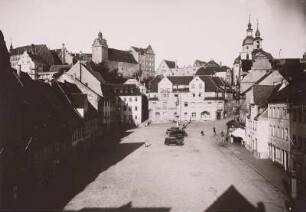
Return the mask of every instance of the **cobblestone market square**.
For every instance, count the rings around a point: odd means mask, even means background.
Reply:
[[[286,196],[282,191],[262,176],[221,143],[220,131],[225,130],[225,120],[210,122],[193,122],[188,125],[186,131],[189,135],[185,139],[185,146],[164,146],[164,139],[166,135],[166,129],[176,124],[153,124],[147,127],[133,130],[128,136],[124,137],[119,145],[126,145],[136,143],[143,144],[121,160],[101,173],[79,193],[65,206],[65,210],[77,210],[87,208],[119,208],[125,205],[134,208],[168,208],[172,211],[205,211],[217,201],[221,199],[229,206],[233,203],[245,209],[250,209],[248,204],[242,205],[247,201],[255,208],[262,204],[266,211],[284,211]],[[152,145],[146,148],[144,143],[147,138]],[[217,137],[213,133],[213,127],[217,129]],[[200,131],[205,131],[205,136],[201,136]]]

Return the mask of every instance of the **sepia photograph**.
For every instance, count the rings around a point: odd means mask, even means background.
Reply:
[[[126,212],[306,212],[306,0],[28,0],[0,0],[0,211]]]

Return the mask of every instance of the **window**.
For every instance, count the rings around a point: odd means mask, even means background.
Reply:
[[[187,111],[186,113],[185,111],[184,115],[188,115]]]
[[[300,108],[298,111],[298,122],[301,123],[302,123],[302,117],[303,119],[302,115],[302,111]]]
[[[296,117],[297,113],[296,115],[296,109],[293,109],[292,112],[293,122],[296,122]]]
[[[135,97],[135,101],[136,103],[138,99],[136,98],[138,97]]]
[[[195,84],[192,84],[191,87],[193,90],[195,88]]]
[[[187,107],[188,107],[188,102],[184,102],[184,106]]]
[[[287,142],[288,138],[288,128],[286,128],[285,131],[285,139]]]
[[[202,95],[202,93],[199,93],[199,97],[203,96]]]
[[[191,94],[194,96],[192,97],[195,97],[195,93]]]
[[[202,83],[199,84],[199,89],[202,89]]]
[[[137,115],[135,115],[135,120],[137,120]]]
[[[123,111],[126,111],[126,106],[123,106]]]
[[[124,96],[124,101],[126,101],[126,98]]]
[[[292,140],[292,149],[295,149],[296,147],[296,135],[293,135]]]
[[[272,126],[270,124],[269,129],[269,133],[272,137]]]
[[[192,112],[192,118],[196,118],[196,112]]]
[[[174,97],[178,97],[178,94],[174,94]]]
[[[130,96],[129,101],[132,102],[132,98]]]
[[[132,120],[132,115],[129,115],[129,120]]]
[[[301,150],[302,148],[302,137],[298,136],[297,147],[298,150]]]
[[[137,106],[136,107],[135,105],[134,110],[137,111]]]
[[[275,136],[275,126],[273,126],[272,131],[272,135]]]

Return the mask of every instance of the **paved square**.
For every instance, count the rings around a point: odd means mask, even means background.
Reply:
[[[171,211],[204,211],[212,205],[217,200],[223,198],[226,191],[236,191],[256,208],[262,202],[266,211],[284,211],[284,203],[286,196],[280,191],[226,148],[220,145],[220,137],[213,135],[213,127],[216,127],[217,133],[219,135],[221,130],[225,130],[225,120],[212,122],[193,123],[189,124],[186,130],[189,137],[185,137],[185,146],[167,146],[163,144],[166,133],[166,129],[175,124],[153,124],[148,127],[137,129],[126,137],[122,139],[121,143],[144,143],[146,138],[153,144],[149,147],[142,146],[111,167],[99,174],[97,178],[78,194],[66,205],[65,209],[74,210],[85,208],[100,207],[120,207],[131,202],[132,207],[138,208],[147,207],[164,207],[171,208]],[[201,130],[205,130],[205,136],[200,135]]]

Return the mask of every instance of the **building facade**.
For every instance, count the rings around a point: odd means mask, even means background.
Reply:
[[[151,121],[159,122],[179,120],[181,121],[200,120],[214,120],[223,118],[224,112],[224,91],[214,83],[214,79],[208,76],[198,76],[194,77],[188,76],[173,76],[171,77],[156,78],[154,83],[151,84],[149,96],[149,113]]]

